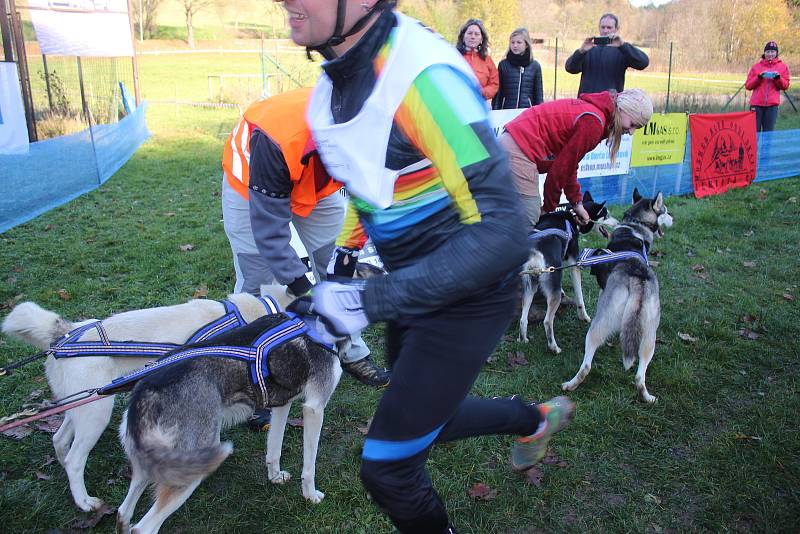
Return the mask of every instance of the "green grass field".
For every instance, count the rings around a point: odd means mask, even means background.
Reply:
[[[796,178],[760,184],[704,200],[683,197],[667,199],[676,224],[655,246],[663,309],[656,354],[648,374],[648,388],[660,400],[653,407],[636,400],[632,374],[622,371],[618,343],[600,350],[589,378],[572,396],[579,408],[573,425],[554,440],[551,452],[559,460],[541,467],[540,485],[532,485],[508,468],[509,437],[485,437],[434,448],[429,465],[434,483],[446,503],[458,532],[796,532],[800,517],[800,455],[797,336],[800,262],[800,182]],[[236,109],[211,110],[153,104],[147,121],[155,136],[102,188],[0,236],[0,320],[17,301],[32,300],[69,318],[102,317],[118,311],[185,301],[205,287],[210,298],[221,298],[234,286],[230,252],[222,227],[219,200],[221,144],[237,117]],[[163,532],[391,532],[391,525],[369,501],[358,480],[361,431],[381,394],[344,377],[327,410],[318,463],[318,486],[327,496],[317,507],[302,500],[299,481],[302,453],[301,428],[287,430],[283,463],[296,476],[286,487],[273,487],[265,478],[264,437],[237,427],[223,434],[235,444],[235,453],[166,524]],[[88,516],[73,507],[62,468],[55,461],[49,433],[37,431],[19,441],[0,437],[0,508],[5,532],[78,532]],[[514,323],[474,386],[475,395],[520,395],[540,401],[560,394],[560,383],[572,377],[580,364],[586,327],[571,309],[555,322],[562,355],[548,354],[542,328],[532,323],[530,345],[515,343],[517,329]],[[114,419],[88,461],[87,483],[90,493],[118,506],[127,491],[126,461],[116,435],[125,398],[118,398]],[[0,417],[16,412],[34,390],[48,391],[40,362],[0,381]],[[0,336],[0,362],[7,363],[32,354],[31,348]],[[493,500],[475,501],[467,492],[477,482],[498,490]],[[374,326],[365,337],[380,361],[382,351],[381,326]],[[595,308],[597,284],[585,273],[584,283],[590,314]],[[509,359],[519,350],[530,363],[513,369]],[[113,531],[113,518],[106,518],[95,528],[100,532]],[[145,95],[172,91],[148,82]],[[143,498],[135,517],[142,517],[148,502]],[[183,244],[194,244],[191,252],[180,251]],[[758,339],[742,337],[745,328]],[[623,205],[611,210],[621,218]]]

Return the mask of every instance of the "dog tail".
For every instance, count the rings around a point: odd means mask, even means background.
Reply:
[[[204,478],[215,471],[233,451],[233,446],[231,442],[223,442],[218,445],[194,449],[190,451],[154,446],[140,451],[137,458],[141,466],[149,475],[152,481],[158,484],[175,487],[188,485],[198,479]]]
[[[643,291],[644,291],[642,280],[634,278],[630,281],[629,292],[629,297],[625,305],[623,312],[620,335],[623,352],[623,365],[625,370],[629,370],[638,357],[639,349],[641,342],[641,318]]]
[[[8,336],[22,340],[41,349],[48,349],[53,342],[74,328],[73,324],[55,313],[44,309],[32,302],[24,302],[19,304],[11,311],[2,324],[2,332]]]

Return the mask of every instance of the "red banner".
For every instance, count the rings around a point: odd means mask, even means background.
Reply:
[[[755,116],[754,111],[722,114],[691,114],[689,118],[691,137],[691,158],[692,180],[696,198],[722,193],[732,188],[748,186],[753,181],[756,175],[757,148]]]

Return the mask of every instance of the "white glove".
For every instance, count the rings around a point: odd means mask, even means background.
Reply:
[[[319,315],[322,320],[334,335],[343,336],[358,333],[370,324],[363,307],[362,297],[365,287],[364,283],[351,283],[345,284],[334,282],[324,282],[312,288],[313,312]]]

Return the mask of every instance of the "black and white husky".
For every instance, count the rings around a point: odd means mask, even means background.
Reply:
[[[529,238],[531,245],[531,254],[523,269],[522,279],[523,291],[523,304],[519,324],[519,341],[527,342],[528,315],[536,290],[540,288],[547,301],[547,309],[543,322],[549,349],[557,354],[561,352],[554,335],[554,318],[562,299],[562,264],[575,264],[579,250],[579,235],[588,233],[594,229],[604,237],[608,239],[609,233],[605,226],[614,226],[618,222],[609,215],[604,203],[593,202],[590,192],[584,192],[583,204],[592,221],[584,226],[578,226],[575,221],[575,215],[569,205],[561,206],[555,211],[542,215]],[[570,266],[570,271],[579,318],[587,323],[591,320],[586,311],[582,290],[580,268]],[[556,267],[556,271],[537,274],[527,273],[523,271],[540,271],[548,267]]]
[[[227,310],[222,303],[214,300],[192,300],[184,304],[136,310],[116,314],[101,321],[102,331],[111,342],[129,342],[183,345],[200,329],[225,315]],[[81,510],[99,509],[103,503],[101,499],[89,495],[84,480],[84,472],[88,456],[110,421],[114,404],[113,395],[101,400],[80,406],[66,412],[62,425],[53,437],[53,443],[57,458],[66,471],[73,499]],[[50,353],[45,361],[45,372],[54,398],[62,398],[77,392],[102,386],[122,375],[144,366],[159,356],[84,356],[56,358]],[[98,322],[94,319],[74,323],[31,302],[18,304],[5,319],[2,326],[3,333],[25,341],[45,351],[66,334],[86,325]],[[237,307],[243,322],[250,322],[268,313],[265,305],[254,296],[247,294],[231,294],[227,299]],[[266,294],[275,299],[281,308],[292,300],[286,293],[285,286],[265,286]],[[79,342],[100,342],[100,330],[93,328],[81,335]]]
[[[220,442],[220,430],[246,420],[256,408],[272,407],[272,421],[268,432],[266,458],[268,479],[275,484],[284,484],[291,476],[280,468],[282,441],[291,403],[295,398],[303,397],[304,447],[302,478],[302,494],[310,502],[319,503],[325,495],[315,488],[315,463],[324,410],[338,383],[342,370],[335,352],[322,346],[304,333],[272,348],[261,361],[268,365],[268,370],[239,359],[207,355],[176,363],[153,372],[136,383],[120,428],[120,438],[132,466],[132,476],[128,494],[118,510],[117,532],[156,533],[168,517],[184,503],[203,479],[215,471],[232,452],[231,442]],[[202,349],[206,355],[222,347],[240,349],[268,346],[289,317],[280,313],[261,318],[246,326],[230,331],[202,344],[189,345],[175,352]],[[155,503],[131,530],[130,524],[138,499],[149,484],[155,485]],[[253,372],[264,378],[254,385]]]
[[[657,398],[648,392],[645,382],[646,370],[654,354],[657,330],[660,320],[659,284],[655,273],[647,262],[647,252],[652,245],[654,238],[663,236],[663,228],[672,227],[673,220],[660,192],[655,199],[644,198],[634,189],[633,204],[625,213],[621,223],[613,231],[606,249],[612,252],[630,252],[632,257],[608,263],[598,264],[592,267],[592,273],[596,276],[601,289],[596,313],[585,338],[585,352],[582,364],[574,378],[562,384],[563,390],[572,391],[578,387],[589,373],[595,352],[610,336],[620,332],[624,369],[629,370],[638,356],[639,364],[635,379],[636,387],[643,400],[649,403],[656,402]]]

